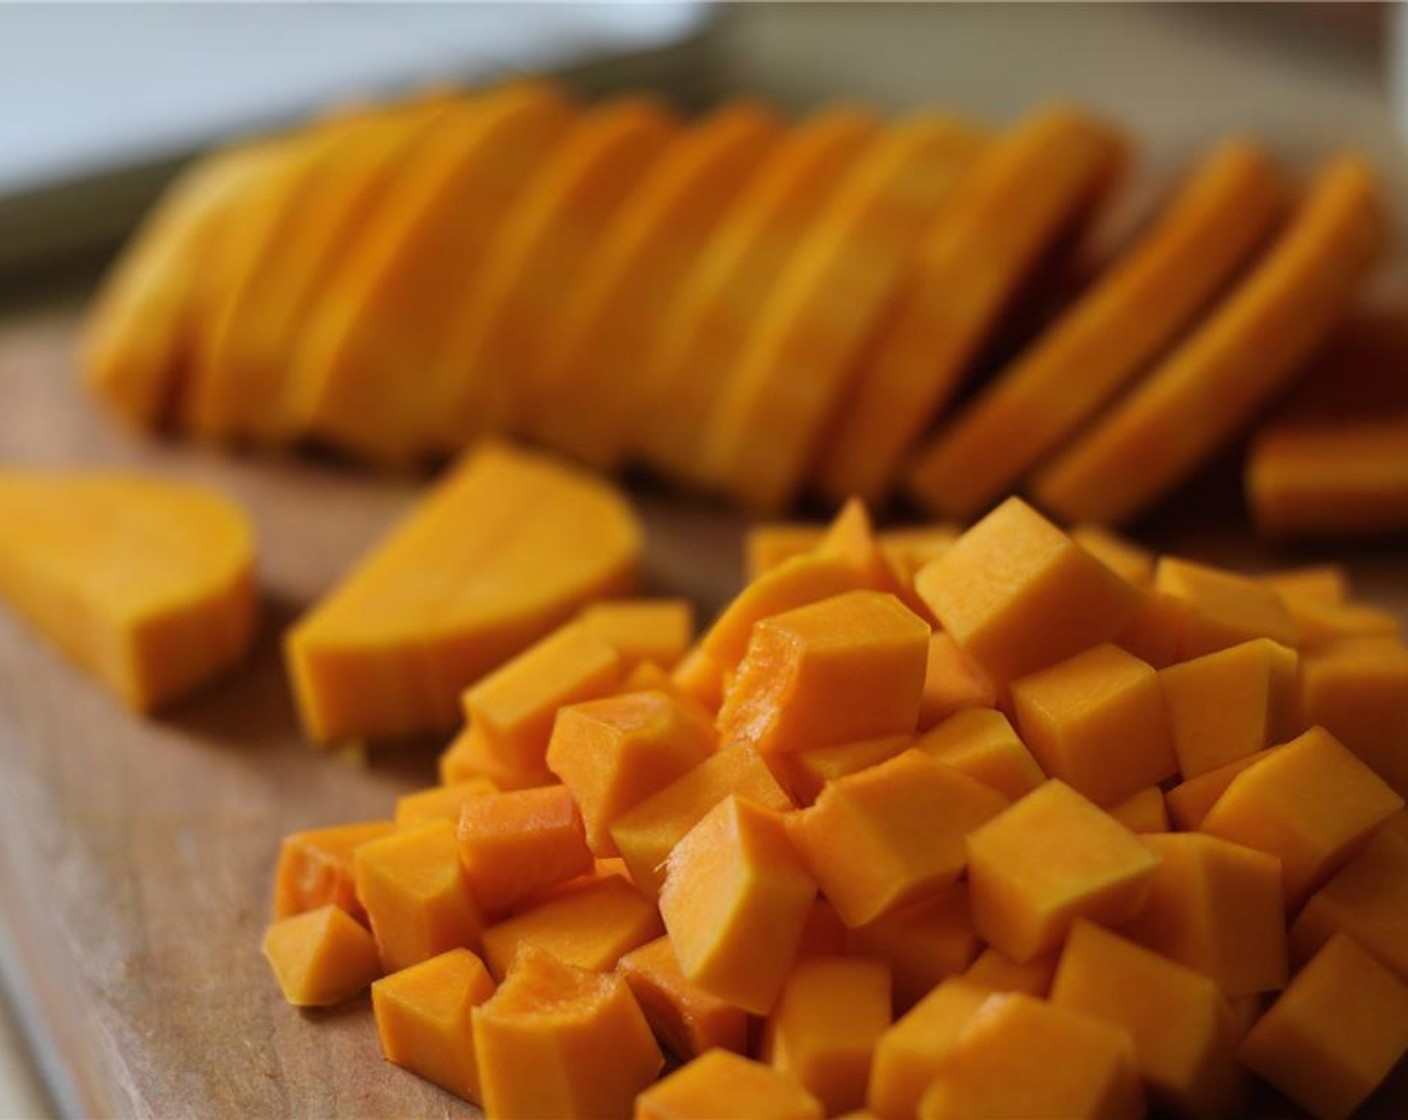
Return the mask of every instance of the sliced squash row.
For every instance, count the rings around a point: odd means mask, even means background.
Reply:
[[[284,840],[265,952],[284,996],[297,1006],[332,1005],[367,989],[385,1058],[483,1107],[490,1120],[543,1116],[651,1120],[796,1120],[846,1115],[890,1120],[1022,1116],[1240,1116],[1260,1079],[1319,1119],[1350,1116],[1408,1053],[1408,654],[1392,618],[1351,597],[1341,572],[1323,567],[1253,577],[1146,552],[1095,527],[1068,535],[1016,498],[960,534],[942,525],[879,536],[855,500],[828,527],[765,527],[749,542],[751,581],[697,639],[683,604],[645,600],[594,605],[463,693],[464,728],[441,758],[442,784],[401,798],[383,820],[315,829]]]
[[[637,461],[687,486],[720,492],[757,511],[782,510],[804,491],[879,503],[900,487],[931,513],[967,522],[1019,487],[1066,521],[1124,522],[1156,502],[1242,431],[1291,380],[1349,307],[1385,236],[1372,173],[1353,156],[1332,157],[1288,208],[1286,185],[1269,155],[1252,141],[1228,139],[1199,161],[1131,245],[969,401],[963,392],[1038,279],[1075,246],[1117,187],[1128,157],[1118,130],[1071,106],[1040,109],[1000,132],[930,111],[888,122],[861,108],[835,106],[793,124],[752,101],[733,102],[689,122],[647,97],[628,96],[585,107],[547,82],[519,81],[474,95],[438,93],[400,104],[357,109],[202,160],[167,194],[118,265],[91,315],[84,364],[92,388],[136,423],[173,425],[200,438],[258,445],[308,439],[395,467],[435,461],[489,432],[524,436],[606,471]]]

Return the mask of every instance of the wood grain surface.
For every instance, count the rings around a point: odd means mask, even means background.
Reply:
[[[366,768],[312,750],[298,736],[278,652],[279,633],[380,535],[414,496],[418,479],[389,480],[306,460],[245,459],[125,433],[97,411],[75,383],[72,352],[81,296],[46,303],[22,302],[0,315],[0,463],[102,464],[207,481],[243,503],[257,523],[266,604],[265,636],[248,665],[158,720],[135,719],[0,608],[0,967],[61,1110],[68,1114],[140,1116],[473,1116],[475,1110],[381,1061],[365,1000],[329,1013],[301,1014],[282,1004],[258,952],[278,839],[293,829],[385,814],[396,793],[431,781],[436,742],[379,751]],[[1349,139],[1381,161],[1396,196],[1405,182],[1393,121],[1355,47],[1306,55],[1193,14],[1119,7],[876,8],[763,5],[731,10],[718,62],[722,83],[799,107],[844,95],[889,108],[943,102],[998,121],[1057,94],[1109,111],[1140,137],[1147,184],[1228,129],[1254,131],[1302,162]],[[648,580],[653,589],[694,597],[707,612],[738,580],[741,521],[727,512],[642,491],[637,495],[649,529]],[[1151,543],[1210,560],[1258,569],[1326,555],[1271,551],[1238,526],[1234,474],[1214,472],[1143,529]],[[1408,616],[1408,568],[1401,543],[1356,552],[1348,563],[1360,592]],[[1371,1110],[1383,1116],[1408,1116],[1403,1071]]]

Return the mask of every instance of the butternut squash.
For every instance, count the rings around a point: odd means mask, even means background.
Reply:
[[[394,830],[392,822],[380,820],[301,831],[285,837],[280,848],[275,874],[273,913],[278,920],[333,903],[364,924],[367,915],[356,895],[353,859],[355,851],[364,843],[389,835]]]
[[[942,1066],[943,1058],[991,994],[988,989],[957,978],[949,978],[938,985],[880,1036],[875,1047],[867,1095],[867,1105],[874,1114],[884,1120],[904,1120],[915,1115],[924,1092]]]
[[[193,484],[105,472],[51,472],[11,468],[0,472],[0,597],[70,659],[96,677],[127,707],[145,713],[173,702],[230,669],[246,656],[256,633],[258,612],[252,530],[242,511],[226,498]]]
[[[1400,796],[1408,796],[1408,649],[1394,639],[1357,639],[1338,642],[1304,654],[1299,678],[1298,713],[1302,724],[1322,726],[1372,768]]]
[[[1229,571],[1164,555],[1156,565],[1154,589],[1173,597],[1182,606],[1181,639],[1177,660],[1188,660],[1258,638],[1268,638],[1286,647],[1295,648],[1298,640],[1295,623],[1280,596],[1257,580]]]
[[[946,766],[958,771],[1000,792],[1010,801],[1016,801],[1042,784],[1046,776],[1005,715],[991,708],[975,707],[958,712],[920,737],[915,746]]]
[[[1051,953],[1020,964],[996,949],[988,946],[962,975],[962,980],[995,992],[1021,992],[1039,998],[1047,998],[1059,961],[1058,953]]]
[[[1158,785],[1144,788],[1108,810],[1111,816],[1137,834],[1165,833],[1171,830],[1164,794]]]
[[[548,786],[518,791],[482,794],[464,803],[456,820],[460,857],[466,880],[482,913],[502,914],[533,894],[593,870],[594,862],[585,837],[581,815],[571,793],[563,786]]]
[[[977,953],[980,942],[972,924],[967,886],[960,881],[913,905],[886,914],[868,924],[844,930],[845,952],[853,956],[876,958],[886,963],[890,970],[894,1008],[901,1013],[908,1011],[950,976],[963,973]]]
[[[825,1115],[821,1103],[791,1077],[765,1065],[718,1048],[702,1054],[638,1096],[633,1120],[820,1120]]]
[[[971,709],[986,710],[995,707],[999,699],[997,684],[959,645],[952,635],[942,630],[935,630],[930,636],[919,718],[919,729],[928,730],[943,723],[962,711]]]
[[[817,524],[772,522],[756,525],[747,531],[744,540],[744,575],[746,583],[753,583],[766,573],[791,558],[813,551],[820,542],[825,533],[825,527]]]
[[[664,670],[671,670],[686,653],[694,636],[693,607],[687,599],[661,599],[601,601],[585,608],[575,621],[584,629],[617,649],[624,671],[629,673],[643,662],[650,662]]]
[[[662,936],[625,954],[618,963],[617,970],[625,979],[658,1039],[677,1058],[688,1061],[716,1048],[746,1055],[748,1048],[749,1017],[743,1010],[706,991],[683,975],[668,937]]]
[[[278,920],[267,929],[261,947],[287,1002],[300,1007],[318,1007],[335,1005],[360,992],[381,974],[381,964],[372,935],[360,924],[339,907],[330,903],[321,907]]]

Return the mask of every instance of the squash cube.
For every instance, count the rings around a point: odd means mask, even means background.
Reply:
[[[1088,922],[1078,921],[1069,934],[1051,989],[1051,1003],[1100,1019],[1123,1030],[1133,1042],[1136,1066],[1157,1104],[1181,1116],[1215,1118],[1232,1113],[1239,1086],[1234,1017],[1216,984],[1207,977]]]
[[[496,752],[481,729],[473,724],[466,725],[440,756],[438,766],[441,784],[450,785],[473,781],[488,781],[501,790],[506,791],[540,787],[556,783],[556,777],[547,769],[545,759],[539,758],[524,763],[513,757],[502,756]]]
[[[945,979],[879,1037],[875,1046],[866,1102],[871,1112],[885,1120],[904,1120],[915,1115],[920,1099],[940,1068],[944,1057],[972,1018],[992,992],[961,979]]]
[[[1139,593],[1019,498],[1010,498],[963,534],[949,551],[920,570],[915,579],[916,590],[946,631],[1000,685],[1113,639],[1131,618],[1139,602]]]
[[[984,709],[996,707],[999,697],[996,683],[977,663],[965,653],[951,635],[941,630],[935,630],[930,637],[920,709],[919,728],[924,731],[935,726],[962,710],[975,708]]]
[[[1307,651],[1344,640],[1376,638],[1391,641],[1398,640],[1401,625],[1399,617],[1394,613],[1363,602],[1347,602],[1332,603],[1303,599],[1283,599],[1295,624],[1300,648]]]
[[[710,992],[756,1014],[766,1014],[772,1008],[790,971],[817,889],[792,846],[780,815],[732,794],[709,811],[674,848],[669,857],[666,878],[660,894],[660,911],[684,974]]]
[[[473,798],[498,792],[497,786],[487,778],[477,777],[460,782],[437,786],[397,797],[394,818],[396,829],[404,830],[442,819],[458,826],[465,803]]]
[[[1154,589],[1172,596],[1182,603],[1184,611],[1180,660],[1189,660],[1258,638],[1267,638],[1292,649],[1298,644],[1294,622],[1278,594],[1258,580],[1232,572],[1165,555],[1157,562],[1154,580]]]
[[[966,969],[981,944],[971,921],[967,885],[959,881],[933,897],[846,932],[846,951],[853,955],[870,956],[884,961],[890,966],[894,1005],[901,1012],[915,1005],[943,980]]]
[[[794,806],[761,757],[749,747],[734,744],[719,751],[672,783],[617,818],[611,827],[612,838],[625,861],[634,884],[649,897],[655,898],[664,882],[666,861],[677,844],[708,812],[731,794],[782,813]]]
[[[728,1051],[715,1049],[705,1053],[642,1092],[637,1099],[634,1120],[823,1120],[824,1112],[820,1103],[791,1076]]]
[[[828,1115],[836,1115],[864,1105],[875,1043],[891,1023],[890,973],[885,963],[861,958],[815,956],[799,958],[789,975],[780,996],[764,1026],[761,1057],[773,1067],[792,1076],[822,1103]]]
[[[1348,860],[1378,826],[1403,807],[1404,801],[1369,768],[1322,728],[1313,728],[1297,739],[1272,751],[1235,777],[1198,827],[1201,831],[1274,854],[1281,860],[1287,907],[1294,910]]]
[[[385,970],[391,973],[455,948],[478,946],[484,921],[466,882],[460,862],[455,827],[443,819],[358,846],[354,858],[356,891],[369,917]]]
[[[1157,669],[1162,669],[1183,660],[1184,630],[1187,614],[1183,600],[1165,592],[1149,589],[1143,593],[1131,617],[1113,640],[1119,646]]]
[[[668,671],[682,658],[693,641],[693,605],[685,599],[643,599],[598,602],[587,607],[578,616],[576,622],[582,629],[615,648],[620,658],[623,671],[628,673],[641,663],[650,662]]]
[[[1063,783],[1052,779],[968,835],[969,888],[974,922],[980,936],[1017,962],[1026,962],[1058,946],[1077,917],[1086,917],[1109,925],[1132,917],[1143,904],[1160,858],[1123,825]]]
[[[818,896],[811,906],[798,948],[798,955],[840,956],[846,953],[849,932],[830,902]]]
[[[1299,700],[1301,718],[1307,726],[1321,725],[1383,778],[1401,796],[1408,797],[1408,650],[1395,640],[1347,640],[1307,653],[1302,660]]]
[[[262,950],[274,973],[285,999],[291,1004],[302,1007],[332,1006],[360,992],[382,973],[375,941],[365,928],[336,905],[330,903],[277,921],[268,927],[262,942]]]
[[[625,981],[617,975],[594,973],[560,961],[549,952],[526,946],[494,995],[472,1010],[473,1035],[486,1117],[495,1118],[541,1117],[556,1120],[599,1120],[630,1117],[636,1095],[653,1083],[664,1062],[645,1018]]]
[[[1035,789],[1047,778],[1003,712],[987,708],[971,708],[956,713],[920,737],[915,746],[939,762],[999,791],[1010,800],[1015,801]]]
[[[582,822],[570,791],[561,785],[483,795],[465,804],[457,824],[459,851],[466,879],[480,908],[487,914],[502,914],[538,891],[566,881],[593,869],[593,856],[586,843]]]
[[[958,880],[966,861],[965,835],[1003,810],[1010,802],[994,789],[937,762],[922,751],[910,750],[884,763],[837,780],[825,788],[813,806],[786,817],[791,840],[823,892],[849,927],[859,927],[934,893]]]
[[[1268,748],[1172,786],[1165,795],[1166,806],[1173,823],[1178,829],[1186,831],[1196,830],[1213,806],[1238,774],[1258,762],[1276,748]]]
[[[1075,542],[1131,585],[1141,588],[1151,587],[1154,578],[1155,558],[1153,554],[1107,528],[1097,524],[1083,524],[1071,528],[1070,535]]]
[[[1152,667],[1110,643],[1093,648],[1011,683],[1012,704],[1018,730],[1045,773],[1060,779],[1102,807],[1114,806],[1135,793],[1176,773],[1177,764],[1157,674]]]
[[[870,768],[897,756],[918,743],[914,735],[899,735],[795,752],[785,755],[771,755],[769,761],[798,805],[812,805],[828,783]]]
[[[1060,957],[1054,952],[1020,964],[995,948],[987,947],[962,975],[963,980],[996,992],[1020,992],[1040,998],[1047,998]]]
[[[1325,564],[1308,566],[1265,573],[1259,577],[1260,581],[1277,592],[1285,602],[1317,602],[1337,605],[1348,599],[1350,592],[1349,580],[1343,568],[1337,565]]]
[[[563,707],[558,713],[547,751],[548,765],[572,793],[580,810],[589,846],[598,856],[609,857],[619,853],[609,828],[624,813],[703,762],[716,748],[712,724],[697,709],[658,691],[621,695]]]
[[[490,999],[496,986],[481,960],[467,949],[455,949],[376,981],[372,986],[372,1006],[384,1058],[473,1103],[482,1104],[472,1027],[472,1009]]]
[[[697,644],[680,660],[670,675],[674,690],[698,704],[703,710],[715,715],[722,703],[725,677],[725,669],[718,659]]]
[[[1287,740],[1296,733],[1295,714],[1298,660],[1295,652],[1263,637],[1164,668],[1159,674],[1180,772],[1185,781]]]
[[[879,543],[868,511],[863,501],[854,497],[847,500],[828,527],[815,549],[819,555],[837,557],[849,563],[860,575],[866,587],[903,596],[904,590],[899,572]]]
[[[917,727],[930,627],[892,595],[873,591],[854,591],[761,620],[754,628],[745,655],[727,691],[717,722],[723,741],[742,741],[764,752],[801,750],[890,735],[913,733]]]
[[[709,993],[683,975],[668,937],[662,936],[625,954],[618,963],[617,971],[625,978],[656,1036],[671,1053],[685,1062],[715,1048],[747,1053],[749,1018],[745,1011]]]
[[[1137,834],[1163,833],[1169,831],[1169,820],[1164,795],[1158,786],[1149,786],[1109,809],[1111,816]]]
[[[1299,973],[1243,1040],[1240,1050],[1242,1062],[1320,1120],[1338,1120],[1349,1116],[1391,1071],[1408,1048],[1408,986],[1345,933],[1335,934]]]
[[[1161,859],[1140,912],[1118,929],[1124,936],[1213,979],[1230,999],[1283,988],[1287,977],[1285,913],[1278,860],[1262,852],[1200,833],[1144,835],[1143,843]]]
[[[796,556],[812,552],[826,533],[826,526],[814,523],[787,523],[775,522],[756,525],[747,530],[744,540],[744,579],[749,583],[756,581],[760,576]]]
[[[391,821],[372,821],[304,831],[288,835],[281,844],[275,876],[273,916],[280,919],[333,903],[358,920],[365,922],[366,912],[357,897],[354,880],[353,857],[355,850],[363,844],[388,835],[394,830]]]

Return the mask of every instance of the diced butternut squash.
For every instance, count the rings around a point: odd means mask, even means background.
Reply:
[[[1046,774],[1060,779],[1101,806],[1112,807],[1147,786],[1156,784],[1178,771],[1173,742],[1156,672],[1147,664],[1112,644],[1101,645],[1011,683],[1012,704],[1019,732]]]
[[[1287,978],[1285,912],[1278,860],[1266,853],[1199,833],[1151,834],[1140,839],[1161,859],[1143,905],[1133,918],[1119,927],[1123,935],[1214,980],[1228,997],[1233,999],[1282,988]]]
[[[296,1007],[332,1006],[365,989],[382,971],[375,941],[365,928],[338,906],[329,904],[278,920],[268,927],[262,943],[262,950],[274,973],[285,999]]]
[[[1315,893],[1302,909],[1290,931],[1290,945],[1294,963],[1302,966],[1337,932],[1345,932],[1408,983],[1408,837],[1385,826],[1327,884]]]
[[[910,750],[887,762],[837,780],[824,789],[812,807],[786,817],[789,835],[820,887],[848,927],[862,926],[955,883],[965,866],[965,835],[1008,807],[1008,799],[994,789],[937,762],[921,751]]]
[[[996,992],[1020,992],[1040,998],[1047,998],[1059,961],[1059,956],[1054,952],[1020,964],[997,949],[988,946],[962,975],[963,980]]]
[[[920,1100],[919,1120],[969,1120],[974,1117],[1084,1117],[1093,1120],[1131,1120],[1144,1114],[1144,1099],[1134,1066],[1131,1045],[1125,1033],[1101,1020],[1018,993],[990,994],[943,1055],[935,1078]]]
[[[1168,790],[1165,800],[1172,822],[1178,829],[1190,831],[1198,828],[1209,811],[1237,775],[1260,760],[1276,748],[1268,748],[1224,765],[1174,786]]]
[[[724,799],[733,795],[781,813],[794,806],[761,757],[749,747],[734,744],[721,750],[671,784],[620,816],[611,826],[611,835],[639,889],[655,898],[664,882],[666,859],[684,836]]]
[[[903,597],[907,581],[892,563],[889,554],[881,546],[865,504],[858,499],[852,498],[845,502],[816,547],[816,551],[823,555],[833,555],[847,561],[860,572],[866,586],[876,590],[888,591]]]
[[[462,782],[438,786],[402,796],[397,799],[394,818],[397,829],[407,829],[442,819],[458,825],[464,804],[473,798],[499,792],[497,786],[487,778],[475,777]]]
[[[56,472],[11,468],[0,472],[0,598],[66,655],[93,675],[131,709],[144,713],[171,703],[237,664],[247,654],[257,629],[258,599],[254,581],[254,539],[244,512],[219,494],[193,484],[107,472]]]
[[[792,751],[914,731],[917,726],[930,627],[891,594],[857,590],[761,620],[754,628],[745,656],[720,708],[717,727],[724,741],[744,741],[764,752]]]
[[[1258,638],[1164,668],[1159,675],[1179,770],[1186,781],[1285,741],[1294,735],[1298,654],[1270,639]]]
[[[470,889],[481,909],[488,914],[500,914],[537,892],[592,870],[593,856],[587,845],[582,820],[570,791],[561,785],[482,795],[464,804],[457,822],[460,857]]]
[[[1408,796],[1408,649],[1392,639],[1340,641],[1323,649],[1313,650],[1303,656],[1299,684],[1299,717],[1306,726],[1323,726],[1386,781],[1401,796]]]
[[[1076,917],[1084,917],[1110,925],[1131,918],[1143,904],[1160,859],[1123,825],[1063,783],[1053,778],[968,835],[968,870],[974,923],[981,937],[1018,962],[1026,962],[1059,945]]]
[[[1216,984],[1207,977],[1088,922],[1079,920],[1069,934],[1051,989],[1050,1002],[1107,1022],[1123,1031],[1133,1043],[1136,1068],[1150,1090],[1153,1102],[1179,1115],[1191,1117],[1220,1117],[1232,1112],[1238,1089],[1235,1026],[1232,1014]]]
[[[775,1069],[724,1050],[717,1049],[705,1053],[643,1092],[637,1099],[634,1120],[821,1120],[825,1114],[820,1102],[791,1077]]]
[[[716,714],[722,703],[726,672],[731,673],[732,669],[726,670],[719,660],[697,644],[680,661],[669,676],[675,690],[692,700],[709,713]]]
[[[927,563],[947,552],[962,534],[962,527],[946,522],[933,522],[912,527],[883,530],[878,534],[880,546],[890,559],[898,573],[909,580]]]
[[[604,484],[538,456],[490,443],[466,455],[385,541],[290,631],[286,652],[305,731],[317,742],[399,735],[456,726],[462,690],[576,613],[584,603],[601,596],[628,592],[634,580],[641,546],[641,529],[625,500]]]
[[[372,986],[372,1004],[383,1057],[472,1103],[483,1104],[472,1027],[472,1010],[492,997],[496,987],[482,961],[466,948],[452,950],[376,981]]]
[[[628,673],[642,662],[651,662],[666,670],[672,668],[684,655],[693,639],[693,606],[685,599],[644,599],[601,602],[587,607],[578,617],[577,622],[583,629],[613,646],[620,656],[623,670]]]
[[[1146,589],[1152,586],[1154,578],[1155,558],[1152,553],[1106,527],[1093,524],[1075,526],[1070,532],[1072,539],[1126,581],[1137,587]]]
[[[526,946],[493,996],[472,1010],[472,1023],[485,1115],[493,1120],[523,1117],[551,1117],[555,1120],[624,1120],[631,1115],[635,1096],[652,1084],[664,1062],[646,1019],[621,976],[595,973],[565,963],[546,951]]]
[[[784,780],[784,784],[798,805],[811,805],[828,783],[869,768],[895,757],[916,744],[914,735],[899,735],[801,751],[785,755],[771,755],[769,761]]]
[[[661,692],[641,692],[560,707],[547,752],[549,768],[562,779],[580,809],[590,847],[595,854],[605,857],[619,854],[609,829],[621,816],[707,759],[714,749],[715,739],[709,720],[696,709]]]
[[[1187,660],[1259,638],[1268,638],[1288,648],[1298,644],[1295,624],[1278,594],[1255,579],[1225,570],[1166,556],[1159,560],[1155,574],[1155,588],[1179,600],[1185,609],[1180,660]]]
[[[919,726],[922,731],[932,728],[962,710],[974,708],[993,708],[998,702],[998,689],[992,678],[970,657],[964,652],[952,635],[937,629],[930,637],[920,711]]]
[[[798,955],[831,956],[843,955],[847,950],[848,930],[829,901],[819,896],[810,908],[798,948]]]
[[[649,661],[641,661],[626,675],[615,695],[623,695],[635,692],[659,691],[665,693],[708,718],[711,723],[717,708],[707,708],[680,686],[672,673]]]
[[[1159,786],[1149,786],[1109,809],[1111,816],[1137,834],[1163,833],[1169,831],[1169,820],[1164,795]]]
[[[481,728],[469,723],[456,737],[441,755],[437,764],[442,784],[449,785],[479,781],[489,782],[504,791],[539,787],[556,783],[556,777],[547,769],[545,759],[521,764],[519,759],[495,751]]]
[[[967,887],[961,881],[914,905],[885,915],[870,923],[846,931],[847,952],[885,960],[890,968],[895,1009],[902,1012],[915,1005],[942,981],[965,970],[979,948],[979,942],[971,920]]]
[[[1292,981],[1290,985],[1241,1042],[1241,1061],[1319,1120],[1342,1120],[1350,1115],[1393,1069],[1408,1048],[1408,986],[1347,935],[1336,933]]]
[[[1378,826],[1405,804],[1379,777],[1326,731],[1314,727],[1294,741],[1276,749],[1235,776],[1199,826],[1201,831],[1271,853],[1281,860],[1287,908],[1294,910],[1348,860]]]
[[[565,890],[536,905],[483,930],[484,958],[495,976],[507,976],[516,956],[528,945],[549,951],[556,959],[576,967],[601,972],[612,970],[623,954],[658,937],[663,931],[656,909],[627,880],[612,875],[573,889]]]
[[[1350,589],[1348,577],[1343,568],[1334,564],[1319,564],[1297,568],[1287,569],[1264,574],[1260,577],[1261,581],[1277,592],[1288,605],[1298,602],[1315,602],[1332,605],[1344,603],[1349,597]]]
[[[904,1120],[915,1115],[920,1100],[941,1066],[944,1056],[991,993],[988,989],[954,978],[943,981],[882,1034],[876,1043],[867,1095],[868,1109],[883,1120]]]
[[[1138,603],[1138,592],[1020,499],[1010,499],[971,528],[948,552],[922,569],[916,578],[916,590],[948,634],[1001,685],[1116,637],[1132,616]]]
[[[441,820],[366,843],[355,849],[354,860],[357,895],[367,912],[385,970],[395,972],[454,948],[478,946],[484,921],[469,889],[461,867],[454,825]]]
[[[1045,775],[1006,717],[1001,712],[987,708],[971,708],[956,713],[921,737],[914,745],[939,762],[999,791],[1011,801],[1017,800],[1036,788],[1045,780]]]
[[[286,836],[281,845],[275,875],[273,914],[277,920],[333,903],[358,920],[365,920],[365,911],[357,898],[354,879],[353,854],[362,844],[391,834],[394,826],[391,821],[372,821],[303,831]]]
[[[763,1029],[762,1058],[775,1068],[790,1075],[822,1103],[828,1115],[836,1115],[864,1105],[870,1075],[872,1054],[877,1041],[891,1022],[890,970],[883,962],[861,958],[810,956],[797,960]]]
[[[675,1057],[687,1061],[715,1048],[746,1054],[748,1046],[748,1014],[741,1009],[699,987],[682,974],[669,937],[660,937],[625,954],[618,963],[618,971],[626,980],[658,1039]]]
[[[1075,442],[1040,471],[1031,488],[1040,505],[1065,519],[1115,524],[1128,520],[1167,493],[1238,432],[1273,395],[1283,388],[1334,327],[1367,274],[1387,235],[1375,173],[1357,156],[1341,156],[1327,161],[1307,190],[1296,214],[1269,250],[1211,315]]]
[[[557,712],[561,707],[609,695],[619,687],[622,667],[617,648],[573,622],[547,636],[488,675],[464,693],[463,704],[467,720],[482,733],[490,751],[516,770],[532,770],[544,763]]]
[[[794,523],[770,522],[750,527],[744,538],[744,578],[748,584],[794,557],[812,552],[820,542],[826,531],[825,526],[813,523]]]
[[[732,794],[717,804],[672,850],[660,896],[660,911],[684,974],[707,990],[755,1014],[766,1014],[774,1005],[792,965],[817,888],[790,843],[780,815]]]
[[[1296,628],[1301,650],[1312,650],[1340,640],[1359,638],[1398,638],[1401,626],[1399,617],[1392,612],[1361,602],[1330,603],[1308,599],[1290,599],[1285,601]]]
[[[1114,639],[1117,645],[1157,668],[1162,669],[1179,661],[1183,658],[1184,633],[1187,611],[1182,600],[1164,591],[1150,589],[1143,594],[1132,616]]]

